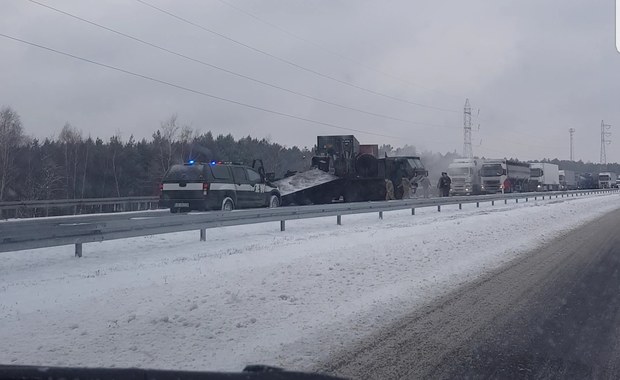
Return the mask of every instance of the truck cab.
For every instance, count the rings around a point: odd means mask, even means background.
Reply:
[[[482,192],[481,187],[480,169],[484,160],[478,159],[455,159],[448,167],[448,174],[451,179],[451,187],[450,192],[454,195],[462,195],[479,194]]]
[[[530,163],[530,191],[555,191],[559,190],[560,186],[559,168],[558,165],[549,163]]]
[[[598,176],[598,188],[605,189],[607,189],[612,188],[616,186],[617,178],[617,174],[613,172],[601,172]]]
[[[481,186],[482,192],[491,194],[501,192],[511,192],[515,191],[520,192],[528,190],[528,185],[530,177],[530,167],[528,163],[521,162],[502,159],[487,160],[481,165],[480,173],[482,185]]]

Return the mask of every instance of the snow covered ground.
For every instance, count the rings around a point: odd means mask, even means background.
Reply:
[[[492,206],[488,204],[447,207],[438,213],[435,208],[417,209],[414,217],[408,210],[385,213],[383,221],[375,214],[343,216],[343,226],[336,226],[335,217],[287,222],[287,232],[279,232],[278,223],[209,229],[206,243],[198,242],[198,232],[168,234],[84,245],[84,258],[74,259],[72,246],[0,254],[0,363],[52,365],[138,367],[196,370],[241,370],[246,364],[259,363],[301,370],[308,369],[320,359],[357,340],[422,304],[511,260],[526,251],[620,206],[620,194]]]

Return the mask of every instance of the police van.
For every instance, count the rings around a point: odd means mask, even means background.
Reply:
[[[275,207],[280,206],[280,194],[277,187],[273,186],[266,180],[264,170],[261,165],[257,170],[251,167],[239,164],[217,162],[203,163],[189,161],[188,163],[174,165],[166,172],[160,185],[160,194],[159,207],[164,208],[169,208],[172,213],[183,212],[194,210],[224,210],[228,211],[238,208]]]

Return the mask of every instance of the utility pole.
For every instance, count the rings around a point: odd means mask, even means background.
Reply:
[[[611,129],[611,125],[607,124],[606,125],[602,119],[601,124],[601,143],[600,160],[600,164],[607,164],[606,153],[606,145],[610,145],[611,141],[612,140],[608,139],[611,135],[611,132],[607,132]]]
[[[575,131],[575,129],[574,128],[570,128],[569,130],[570,138],[570,161],[574,161],[574,152],[573,135]]]
[[[471,107],[468,99],[466,99],[464,110],[464,137],[463,158],[473,158],[473,155],[471,139]]]

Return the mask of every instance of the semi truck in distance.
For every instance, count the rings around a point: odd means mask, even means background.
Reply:
[[[617,178],[617,174],[613,172],[601,172],[598,176],[598,188],[605,189],[612,188],[616,187]]]
[[[464,158],[460,159],[455,159],[448,167],[448,174],[451,179],[451,188],[450,190],[452,195],[468,195],[472,194],[476,195],[482,193],[480,171],[483,161],[482,159],[468,158]]]
[[[558,165],[549,163],[540,163],[536,162],[530,164],[530,174],[529,187],[530,191],[558,191],[560,186],[559,175],[559,169]]]
[[[481,188],[482,192],[489,194],[501,192],[509,193],[512,192],[522,192],[528,190],[530,175],[530,165],[527,163],[503,159],[494,159],[492,160],[485,160],[481,166],[480,173],[482,183]]]
[[[569,170],[559,170],[559,174],[560,190],[566,191],[567,190],[577,190],[579,181],[579,176],[576,172]]]
[[[281,194],[282,204],[324,204],[336,201],[352,202],[385,200],[387,191],[387,180],[391,181],[394,189],[393,194],[396,199],[402,199],[406,187],[410,186],[411,180],[428,174],[418,156],[378,157],[378,145],[363,145],[352,135],[317,136],[316,154],[312,159],[311,169],[274,181]],[[403,181],[409,182],[403,185]]]

